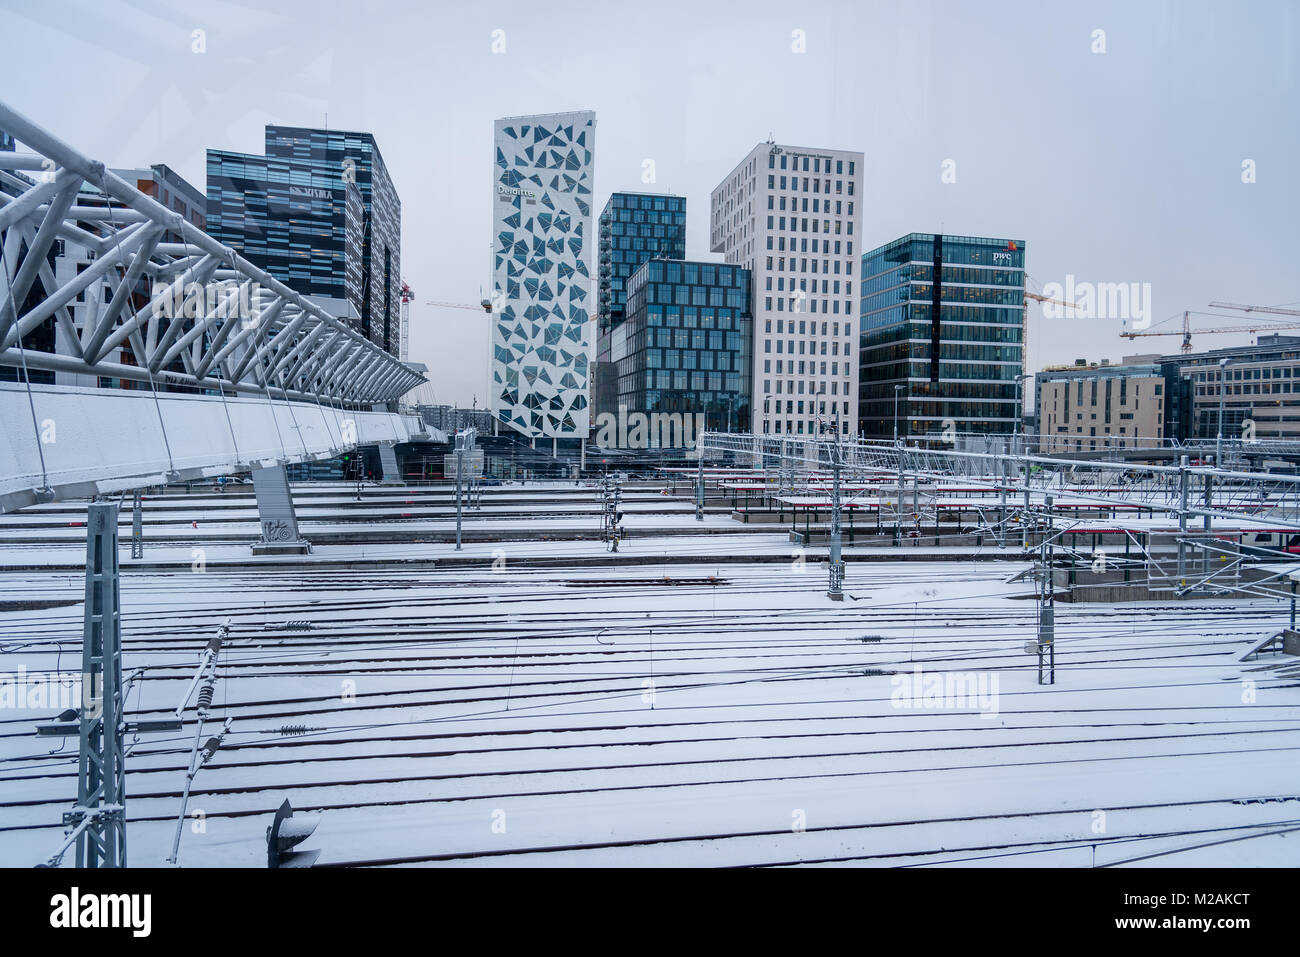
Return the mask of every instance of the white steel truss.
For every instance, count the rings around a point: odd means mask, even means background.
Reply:
[[[0,101],[0,126],[30,152],[0,152],[0,365],[288,398],[367,405],[394,401],[426,380],[420,373],[186,220]],[[93,253],[90,265],[72,279],[58,283],[48,257],[57,239],[72,243]],[[22,347],[24,338],[52,317],[69,346],[64,355]],[[74,301],[85,304],[86,317],[78,330],[71,309]],[[46,295],[23,311],[38,280]],[[196,285],[205,295],[186,296]],[[88,183],[99,195],[82,190]]]

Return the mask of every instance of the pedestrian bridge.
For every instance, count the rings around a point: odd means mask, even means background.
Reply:
[[[381,411],[358,411],[312,402],[262,397],[203,395],[32,384],[30,392],[24,383],[0,383],[0,513],[40,502],[107,494],[135,488],[332,458],[360,446],[387,445],[420,440],[446,442],[444,433],[423,426],[417,417]]]
[[[386,477],[396,478],[395,444],[419,439],[446,442],[445,434],[423,428],[417,418],[392,412],[400,398],[425,380],[422,366],[402,361],[374,343],[356,322],[333,315],[167,207],[0,101],[0,127],[15,138],[19,148],[0,153],[0,367],[14,370],[0,390],[0,512],[57,499],[110,494],[134,488],[246,471],[252,474],[267,547],[294,549],[309,547],[297,534],[285,465],[331,458],[359,446],[378,445]],[[77,269],[54,269],[60,258],[75,254]],[[104,379],[117,380],[123,388],[88,388]]]

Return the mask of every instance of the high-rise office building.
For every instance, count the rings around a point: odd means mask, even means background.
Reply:
[[[611,196],[599,218],[598,297],[598,322],[596,354],[591,377],[592,407],[596,413],[616,410],[617,386],[611,359],[611,330],[623,321],[627,280],[636,269],[651,258],[683,260],[685,256],[686,197],[662,194],[616,192]]]
[[[613,412],[620,406],[633,413],[702,416],[706,429],[725,431],[749,431],[751,423],[750,352],[752,342],[751,279],[748,269],[719,263],[651,259],[635,271],[627,282],[625,319],[611,331],[611,360],[616,370],[617,398]]]
[[[711,251],[724,254],[726,262],[750,269],[753,279],[754,342],[752,356],[753,431],[760,434],[816,435],[838,420],[842,433],[857,432],[857,277],[861,251],[863,154],[859,152],[782,146],[771,142],[757,145],[711,194]]]
[[[400,201],[373,136],[367,133],[278,126],[267,126],[264,156],[209,149],[207,161],[207,197],[209,232],[299,293],[315,298],[325,309],[343,318],[375,344],[396,355],[400,348]]]
[[[1023,345],[1024,241],[914,233],[865,253],[862,259],[859,419],[862,434],[872,438],[890,438],[895,433],[922,441],[956,433],[1016,433],[1022,398],[1020,387]]]
[[[626,282],[633,272],[651,258],[684,260],[686,255],[686,198],[675,195],[617,192],[612,194],[599,219],[599,285],[598,312],[602,325],[616,324],[622,321],[626,299]]]
[[[491,408],[498,423],[528,438],[586,437],[589,427],[589,364],[595,303],[591,287],[591,256],[592,190],[595,113],[586,111],[498,119],[494,131],[494,299],[499,305],[493,316],[491,375]]]

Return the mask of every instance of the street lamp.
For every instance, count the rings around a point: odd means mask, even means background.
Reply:
[[[898,409],[899,395],[903,392],[905,387],[899,383],[894,386],[894,405],[893,428],[893,437],[896,445],[899,437],[898,428]]]
[[[1031,377],[1030,374],[1021,373],[1016,376],[1016,407],[1015,422],[1013,426],[1013,435],[1018,435],[1022,432],[1023,409],[1023,392],[1025,380]],[[1014,439],[1012,453],[1016,451],[1014,447]]]
[[[1222,468],[1222,450],[1224,405],[1226,393],[1226,368],[1232,361],[1233,357],[1225,357],[1219,361],[1219,384],[1220,396],[1218,416],[1218,424],[1216,444],[1215,467]]]

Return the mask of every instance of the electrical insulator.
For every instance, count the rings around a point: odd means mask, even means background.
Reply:
[[[207,710],[211,705],[214,693],[214,689],[212,683],[207,683],[199,691],[197,708],[200,710]]]

